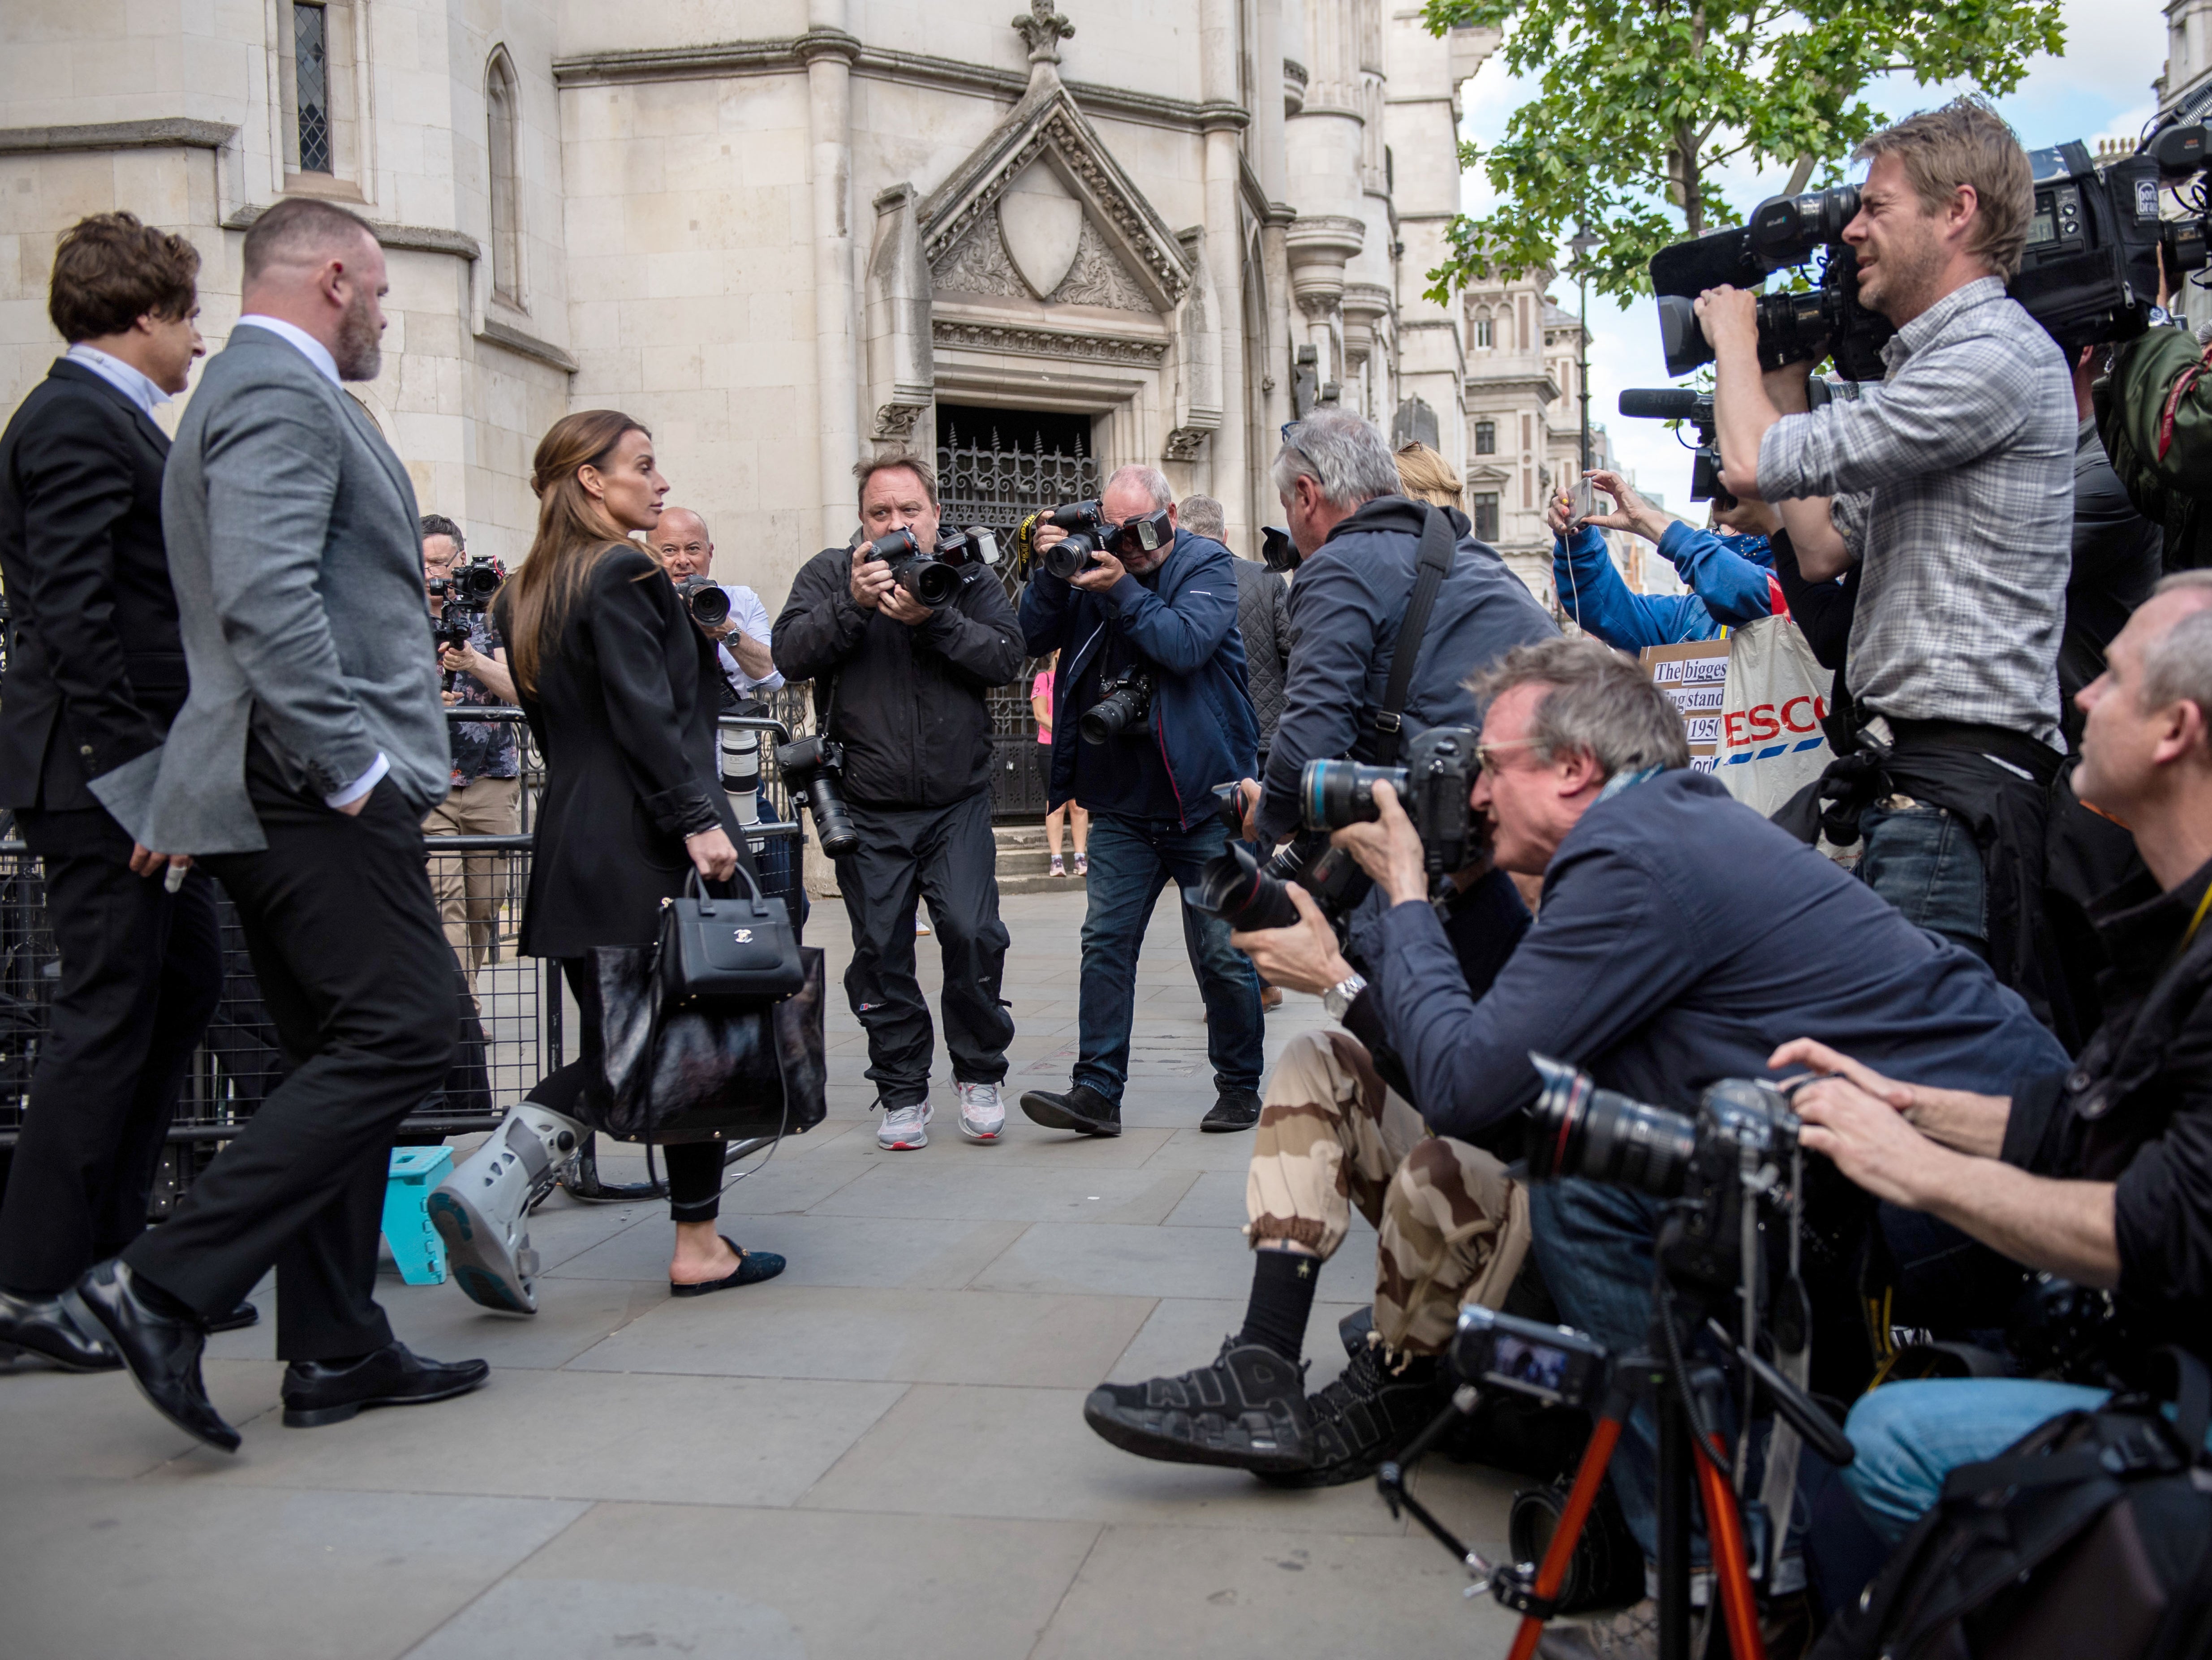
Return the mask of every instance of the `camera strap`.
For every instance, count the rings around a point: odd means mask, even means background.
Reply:
[[[1456,539],[1445,511],[1430,505],[1420,538],[1415,579],[1400,629],[1382,704],[1374,718],[1374,764],[1385,767],[1395,766],[1402,735],[1402,713],[1411,686],[1425,633],[1438,593],[1455,556]]]

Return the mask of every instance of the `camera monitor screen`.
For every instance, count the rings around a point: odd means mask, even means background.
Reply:
[[[1565,1394],[1571,1357],[1565,1349],[1500,1333],[1497,1337],[1488,1377],[1494,1381],[1513,1385],[1529,1392],[1540,1392],[1555,1397]]]

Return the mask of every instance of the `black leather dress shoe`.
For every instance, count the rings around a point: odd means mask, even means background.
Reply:
[[[398,1341],[357,1360],[342,1365],[315,1361],[293,1361],[288,1368],[281,1389],[284,1425],[289,1427],[314,1427],[346,1421],[365,1408],[422,1404],[446,1400],[473,1390],[489,1379],[489,1365],[480,1359],[445,1364],[419,1357]]]
[[[206,1323],[208,1331],[211,1335],[252,1328],[258,1323],[259,1317],[258,1307],[249,1301],[240,1301],[234,1308],[222,1315],[210,1317]]]
[[[1019,1104],[1028,1118],[1047,1128],[1075,1131],[1097,1137],[1118,1137],[1121,1133],[1119,1103],[1109,1102],[1091,1086],[1079,1084],[1064,1094],[1033,1090],[1022,1094]]]
[[[1250,1090],[1223,1090],[1218,1093],[1216,1104],[1200,1121],[1200,1130],[1209,1133],[1235,1132],[1252,1128],[1258,1122],[1261,1110],[1261,1100],[1258,1091]]]
[[[179,1428],[216,1450],[234,1453],[242,1438],[218,1414],[206,1395],[199,1364],[206,1335],[204,1323],[195,1316],[157,1309],[127,1267],[117,1258],[89,1268],[66,1298],[70,1312],[84,1329],[105,1334],[148,1402]]]
[[[94,1371],[118,1369],[123,1364],[112,1347],[104,1341],[81,1330],[64,1308],[61,1295],[21,1294],[0,1289],[0,1359],[12,1359],[17,1353],[31,1353],[67,1371]]]

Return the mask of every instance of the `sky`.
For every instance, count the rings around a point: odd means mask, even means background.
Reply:
[[[2031,149],[2080,138],[2092,146],[2101,136],[2134,136],[2155,111],[2151,85],[2166,57],[2166,26],[2160,0],[2063,0],[2067,50],[2063,58],[2039,57],[2017,89],[1996,106]],[[1668,386],[1658,342],[1656,307],[1649,296],[1622,305],[1595,295],[1590,299],[1592,419],[1608,429],[1618,456],[1634,473],[1640,489],[1658,493],[1670,508],[1688,513],[1689,453],[1662,423],[1626,420],[1614,413],[1623,387]],[[1462,137],[1486,145],[1501,137],[1510,114],[1535,88],[1507,75],[1502,57],[1494,55],[1465,86]],[[1899,117],[1942,101],[1956,88],[1920,86],[1899,76],[1870,85],[1865,96],[1877,111]],[[1747,172],[1729,175],[1729,201],[1746,211],[1787,182],[1785,168],[1764,178]],[[1489,211],[1496,198],[1479,166],[1462,177],[1462,208],[1471,215]],[[1576,285],[1561,280],[1552,289],[1555,300],[1571,313],[1579,304]]]

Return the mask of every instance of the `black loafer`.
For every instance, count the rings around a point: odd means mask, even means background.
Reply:
[[[342,1365],[313,1361],[293,1361],[288,1368],[280,1390],[283,1408],[283,1422],[289,1427],[315,1427],[345,1421],[366,1408],[424,1404],[446,1400],[474,1390],[488,1379],[490,1367],[481,1359],[441,1364],[416,1355],[398,1341],[357,1360]]]
[[[118,1258],[89,1268],[64,1298],[72,1317],[84,1331],[101,1333],[109,1341],[148,1402],[180,1429],[216,1450],[235,1453],[242,1438],[218,1414],[206,1395],[199,1364],[207,1331],[204,1321],[148,1282],[139,1281]]]
[[[88,1372],[121,1368],[122,1360],[106,1342],[82,1330],[65,1309],[61,1294],[25,1294],[0,1290],[0,1359],[11,1359],[19,1353],[33,1354],[64,1370]]]
[[[1247,1130],[1256,1125],[1262,1110],[1259,1091],[1249,1090],[1224,1090],[1219,1092],[1214,1107],[1202,1118],[1200,1127],[1203,1132],[1221,1133]]]
[[[236,1306],[224,1314],[209,1318],[206,1323],[208,1331],[211,1335],[252,1328],[258,1323],[259,1317],[258,1309],[249,1301],[240,1301]]]
[[[726,1236],[720,1236],[722,1242],[740,1257],[738,1268],[727,1276],[710,1281],[685,1284],[670,1281],[671,1296],[691,1298],[722,1290],[758,1283],[774,1278],[784,1271],[787,1260],[775,1253],[744,1251]]]
[[[1107,1101],[1099,1092],[1086,1085],[1077,1084],[1064,1094],[1039,1091],[1025,1091],[1019,1099],[1025,1116],[1045,1128],[1073,1131],[1103,1138],[1118,1137],[1121,1133],[1119,1103]]]

